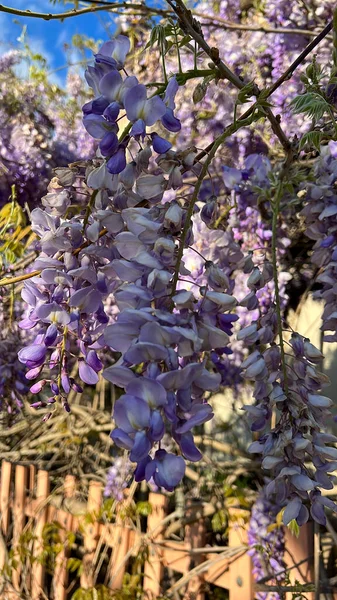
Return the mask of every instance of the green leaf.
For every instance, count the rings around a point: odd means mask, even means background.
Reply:
[[[67,570],[69,570],[71,572],[77,572],[78,575],[80,571],[82,566],[82,562],[81,560],[77,558],[72,557],[68,559],[67,564]]]
[[[151,513],[152,515],[152,506],[149,502],[145,501],[138,501],[136,505],[136,512],[142,516],[149,516]]]
[[[298,538],[300,533],[300,528],[296,520],[294,519],[290,521],[288,525],[288,528],[292,534],[293,535]]]
[[[326,100],[319,94],[315,92],[308,92],[304,94],[296,97],[290,102],[290,106],[295,114],[305,113],[309,118],[311,118],[318,120],[323,117],[324,114],[330,110],[330,107]]]
[[[238,101],[241,105],[242,104],[246,103],[254,94],[255,88],[256,90],[256,85],[254,81],[251,81],[242,88],[238,94]]]
[[[324,136],[323,132],[319,131],[311,131],[303,135],[299,143],[299,150],[302,150],[305,146],[306,148],[307,145],[308,149],[313,148],[317,149],[319,152],[320,148],[321,142]]]

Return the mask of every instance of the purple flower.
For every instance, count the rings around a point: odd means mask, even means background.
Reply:
[[[37,344],[26,347],[19,351],[18,355],[19,361],[26,365],[28,367],[32,369],[40,366],[44,363],[46,356],[46,346],[43,344]]]
[[[148,482],[152,477],[157,487],[162,487],[169,491],[173,491],[174,489],[182,479],[185,473],[185,463],[182,457],[168,453],[164,450],[158,450],[155,454],[155,458],[150,462],[148,462],[145,468],[145,477]]]
[[[166,110],[164,102],[157,95],[147,100],[147,90],[145,86],[146,85],[138,84],[128,91],[125,95],[124,104],[128,119],[133,123],[131,134],[132,136],[145,135],[146,131],[146,126],[151,126],[165,114]]]

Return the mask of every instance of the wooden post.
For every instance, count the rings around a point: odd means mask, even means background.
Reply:
[[[1,526],[4,536],[8,536],[9,520],[9,516],[10,488],[12,467],[11,463],[6,461],[2,461],[1,472],[1,479],[0,502],[0,510]]]
[[[112,553],[109,565],[109,571],[110,589],[119,589],[122,587],[124,574],[126,569],[126,562],[123,563],[124,558],[128,551],[129,547],[130,533],[130,529],[125,526],[125,519],[124,521],[117,512],[116,518],[116,522],[112,529],[111,533],[109,536],[109,544],[112,548]]]
[[[60,553],[57,555],[54,575],[53,580],[54,600],[67,600],[68,573],[67,568],[67,560],[69,556],[69,550],[66,549],[67,533],[72,531],[73,523],[73,515],[70,513],[63,510],[59,511],[55,510],[54,520],[61,524],[62,529],[59,532],[61,542],[64,546]],[[75,477],[71,475],[66,475],[64,483],[64,494],[65,498],[70,498],[74,495],[76,487],[76,482]]]
[[[254,600],[254,587],[251,558],[246,553],[232,557],[229,568],[229,594],[230,600]],[[240,546],[247,543],[247,519],[248,511],[234,508],[229,510],[230,515],[229,530],[229,547],[233,547]]]
[[[93,587],[94,583],[93,575],[95,565],[93,565],[93,560],[97,543],[97,538],[99,525],[95,517],[92,513],[97,513],[101,507],[102,495],[102,487],[99,482],[91,481],[89,487],[87,507],[87,512],[92,515],[92,522],[84,525],[84,546],[85,552],[82,563],[83,569],[81,576],[81,586],[85,589]]]
[[[294,584],[296,579],[300,583],[314,583],[313,560],[313,524],[309,522],[300,527],[299,537],[293,536],[287,527],[285,529],[285,561],[287,568],[290,568],[289,574],[291,584]],[[305,596],[310,600],[314,599],[314,593],[305,592]],[[291,600],[294,595],[290,592],[286,594],[286,600]],[[298,567],[291,569],[293,565],[301,562],[305,561]]]
[[[149,554],[148,559],[145,563],[144,568],[144,577],[143,586],[144,592],[155,598],[159,596],[161,589],[161,582],[163,570],[162,558],[162,554],[161,550],[150,543],[149,548]],[[153,538],[159,540],[162,538],[160,524],[165,516],[168,503],[168,498],[161,494],[153,493],[149,493],[149,502],[152,507],[152,511],[148,518],[147,531],[148,533],[153,531]]]
[[[26,489],[28,481],[28,468],[22,465],[16,465],[15,470],[15,484],[14,493],[13,516],[13,540],[14,558],[18,561],[18,566],[12,572],[12,579],[13,585],[16,590],[20,590],[20,577],[22,569],[20,564],[20,560],[16,554],[18,550],[20,542],[20,537],[23,531],[25,523],[25,511]]]
[[[30,464],[29,467],[29,479],[28,486],[30,493],[31,497],[33,496],[35,491],[36,483],[37,470],[36,465],[32,464]]]
[[[201,514],[197,521],[185,527],[185,542],[188,548],[193,551],[195,549],[205,547],[206,532],[204,519]],[[184,600],[205,600],[205,594],[202,588],[204,580],[202,576],[196,576],[188,581],[186,592],[184,596]],[[189,568],[192,569],[204,561],[204,556],[199,554],[194,556],[192,552],[190,559],[190,564]],[[193,502],[189,502],[187,506],[186,515],[187,518],[193,514]]]
[[[35,560],[32,565],[32,582],[31,586],[32,600],[39,600],[41,591],[43,589],[44,581],[44,566],[36,560],[41,555],[43,548],[43,529],[47,521],[48,509],[47,503],[46,501],[49,495],[50,487],[49,473],[43,470],[39,470],[37,476],[37,484],[36,495],[37,503],[36,508],[35,527],[34,533],[37,538],[33,546],[33,556]]]

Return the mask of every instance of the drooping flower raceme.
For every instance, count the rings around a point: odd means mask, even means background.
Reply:
[[[255,153],[247,158],[244,170],[223,169],[223,184],[233,203],[216,218],[219,207],[213,193],[199,213],[203,223],[212,227],[219,221],[224,230],[218,257],[206,256],[194,271],[189,265],[189,254],[198,251],[194,238],[199,218],[188,208],[195,198],[185,191],[189,175],[198,174],[193,147],[178,151],[152,127],[163,126],[171,133],[180,130],[180,122],[174,113],[177,79],[173,77],[153,95],[134,75],[125,75],[122,68],[130,42],[120,35],[97,53],[94,66],[88,68],[87,79],[96,97],[83,107],[85,129],[99,142],[99,150],[84,172],[83,167],[72,167],[74,176],[82,179],[87,205],[71,213],[74,194],[72,172],[63,175],[58,188],[43,199],[44,208],[32,212],[33,229],[39,239],[40,254],[33,268],[39,272],[25,283],[22,294],[28,308],[21,325],[34,333],[28,346],[20,351],[19,360],[28,367],[27,379],[37,379],[30,391],[41,396],[42,406],[61,401],[68,411],[67,397],[70,389],[79,389],[78,377],[87,385],[96,385],[102,368],[103,351],[113,362],[102,372],[104,377],[123,391],[114,405],[112,440],[130,453],[130,460],[136,464],[135,479],[151,481],[171,492],[185,473],[185,460],[196,461],[202,457],[194,443],[192,430],[212,418],[212,406],[205,400],[205,393],[216,391],[226,380],[228,349],[235,322],[241,319],[237,338],[244,361],[242,365],[244,377],[254,384],[255,405],[246,407],[253,431],[263,432],[250,450],[263,455],[263,467],[273,470],[267,493],[277,495],[282,503],[290,500],[284,512],[285,524],[294,519],[301,524],[308,519],[307,504],[311,504],[311,515],[321,523],[324,519],[323,506],[335,506],[321,495],[320,488],[332,487],[330,474],[334,467],[335,449],[328,446],[334,438],[322,432],[330,401],[319,392],[326,379],[317,369],[318,354],[310,342],[294,334],[290,342],[292,355],[286,363],[279,344],[280,314],[275,298],[276,274],[271,258],[271,231],[268,217],[260,219],[256,188],[270,186],[271,162]],[[177,453],[165,450],[160,443],[168,432],[177,444]],[[235,287],[238,273],[245,290],[237,302]],[[270,431],[271,414],[277,408],[276,426]],[[121,118],[127,126],[120,133]],[[252,312],[246,323],[242,314]],[[277,258],[286,248],[286,240]]]
[[[274,504],[268,499],[262,491],[257,498],[252,508],[248,531],[248,543],[249,547],[248,554],[251,556],[253,565],[253,574],[256,581],[265,577],[270,576],[268,583],[270,586],[274,580],[281,583],[284,578],[285,563],[284,562],[284,553],[285,549],[283,528],[279,526],[275,528],[277,515],[280,510],[280,505]],[[281,596],[276,592],[257,592],[255,597],[259,600],[279,600]],[[270,529],[271,525],[275,527]]]

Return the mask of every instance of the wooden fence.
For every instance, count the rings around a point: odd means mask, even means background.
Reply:
[[[72,476],[66,476],[62,490],[55,490],[50,495],[50,477],[48,471],[36,469],[34,465],[14,464],[3,460],[1,468],[0,499],[2,541],[0,545],[0,572],[8,559],[8,548],[15,550],[29,520],[33,529],[32,556],[39,556],[43,547],[43,533],[46,523],[58,522],[61,526],[60,535],[64,545],[57,555],[52,581],[46,582],[45,564],[32,560],[31,571],[25,578],[25,586],[30,588],[31,600],[49,599],[62,600],[70,599],[67,562],[72,555],[71,545],[66,544],[66,535],[70,530],[76,534],[81,531],[83,548],[82,569],[80,583],[82,588],[89,589],[94,585],[97,566],[97,558],[103,548],[110,548],[107,577],[109,589],[120,589],[124,575],[128,570],[128,562],[146,547],[147,551],[142,586],[150,599],[160,597],[164,571],[175,574],[175,581],[170,589],[171,597],[177,597],[177,591],[183,591],[185,600],[205,600],[205,584],[213,584],[229,591],[230,600],[253,600],[255,596],[251,560],[246,552],[247,534],[247,511],[233,509],[229,527],[228,546],[205,546],[205,519],[207,512],[203,503],[189,505],[184,515],[184,541],[173,541],[165,538],[165,533],[177,517],[176,513],[168,513],[168,497],[158,493],[149,493],[149,500],[152,510],[148,516],[146,531],[142,534],[129,517],[116,515],[114,523],[104,522],[96,517],[102,505],[102,485],[92,480],[89,486],[87,504],[76,501],[76,482]],[[300,565],[290,570],[291,579],[304,583],[311,581],[312,538],[307,527],[303,527],[299,539],[287,535],[288,565],[292,562]],[[3,590],[0,596],[3,600],[19,599],[22,586],[22,564],[16,560],[10,573],[10,581],[2,582]],[[292,598],[292,594],[286,593],[287,600]],[[95,517],[88,520],[88,514]]]

